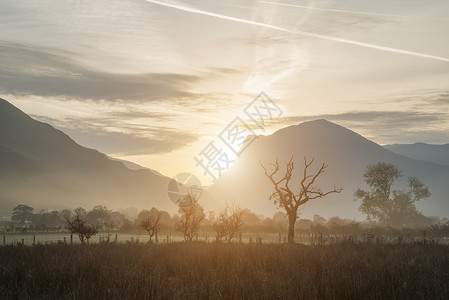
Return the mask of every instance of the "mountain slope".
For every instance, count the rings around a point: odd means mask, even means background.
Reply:
[[[177,207],[168,199],[166,189],[169,179],[149,170],[132,170],[126,167],[120,162],[111,160],[105,155],[97,151],[80,146],[62,132],[45,123],[36,121],[3,99],[0,100],[0,215],[10,215],[13,207],[20,203],[27,204],[37,208],[72,208],[80,206],[90,208],[97,204],[104,204],[112,208],[125,207],[149,208],[153,206],[173,212]]]
[[[433,195],[430,200],[418,204],[418,208],[428,215],[448,216],[449,212],[447,179],[449,178],[449,167],[411,159],[392,152],[350,130],[324,120],[317,120],[281,129],[269,136],[260,136],[244,151],[242,155],[226,173],[216,181],[208,191],[215,197],[224,201],[234,201],[244,207],[249,207],[259,213],[272,214],[276,211],[274,205],[267,200],[272,190],[272,185],[265,176],[259,164],[259,160],[269,167],[278,157],[281,165],[293,155],[297,174],[303,171],[303,157],[310,159],[315,158],[315,170],[324,162],[329,165],[325,173],[319,178],[318,182],[324,190],[331,188],[335,185],[343,187],[343,193],[330,195],[325,198],[307,203],[302,211],[302,217],[312,217],[315,213],[327,217],[337,215],[350,218],[361,218],[358,208],[361,203],[353,201],[353,193],[357,187],[366,188],[362,177],[367,165],[382,161],[394,163],[404,171],[404,177],[399,182],[398,188],[403,187],[406,182],[406,176],[418,176],[429,186]]]
[[[440,145],[436,145],[423,143],[417,143],[413,144],[397,144],[387,145],[383,147],[391,151],[414,159],[431,162],[435,163],[449,166],[449,144]]]

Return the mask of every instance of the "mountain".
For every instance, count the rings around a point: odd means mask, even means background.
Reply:
[[[130,169],[121,162],[112,160],[105,155],[95,150],[82,147],[65,134],[49,125],[35,120],[15,107],[5,100],[0,99],[0,215],[11,215],[12,208],[19,204],[27,204],[37,209],[42,208],[56,209],[73,208],[81,206],[89,209],[98,204],[104,204],[111,208],[126,207],[149,208],[153,206],[172,212],[176,211],[176,207],[167,197],[167,187],[170,179],[148,169]]]
[[[324,198],[312,201],[304,205],[300,216],[309,218],[316,214],[326,217],[336,216],[363,219],[358,210],[360,203],[353,200],[353,194],[357,187],[367,188],[362,179],[362,175],[368,165],[381,161],[393,163],[403,170],[405,176],[399,180],[395,188],[405,187],[407,176],[417,176],[429,187],[432,194],[430,199],[416,205],[425,215],[438,216],[449,216],[449,186],[447,182],[449,175],[449,167],[427,162],[416,160],[394,153],[350,130],[325,120],[315,120],[284,128],[268,136],[259,136],[241,155],[226,173],[215,182],[208,191],[214,197],[223,201],[233,201],[243,207],[248,207],[259,213],[271,215],[277,210],[268,198],[273,188],[259,164],[259,160],[268,168],[278,157],[281,166],[293,156],[294,158],[296,174],[303,171],[305,156],[309,159],[315,158],[314,166],[315,170],[324,162],[329,166],[318,180],[323,190],[343,186],[343,191],[339,194],[332,194]]]
[[[449,166],[449,144],[440,145],[436,145],[423,143],[417,143],[413,144],[398,144],[386,145],[383,147],[391,151],[414,159],[426,161]]]
[[[162,176],[163,176],[161,173],[155,170],[145,167],[142,166],[138,164],[125,160],[114,158],[110,156],[108,156],[109,159],[120,162],[126,167],[129,169],[134,170],[148,170],[157,175]]]

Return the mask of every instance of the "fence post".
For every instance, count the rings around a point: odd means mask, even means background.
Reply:
[[[6,245],[6,235],[3,235],[3,245]]]
[[[119,241],[118,240],[118,234],[116,232],[115,237],[115,242]]]
[[[24,238],[21,239],[22,245],[24,245]]]
[[[33,246],[35,244],[35,240],[36,236],[34,234],[33,236]]]
[[[73,234],[70,234],[70,244],[73,244]]]
[[[66,237],[62,238],[64,239],[64,244],[66,244]]]

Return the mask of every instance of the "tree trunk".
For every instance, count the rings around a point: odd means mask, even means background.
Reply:
[[[289,213],[291,214],[288,214],[289,223],[288,232],[288,243],[294,243],[294,230],[296,219],[297,219],[296,214]]]

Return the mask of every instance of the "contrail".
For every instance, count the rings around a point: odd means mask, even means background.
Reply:
[[[293,7],[308,9],[324,11],[335,12],[341,13],[356,14],[368,15],[381,16],[391,17],[410,18],[416,18],[412,16],[410,16],[392,14],[375,13],[358,11],[350,11],[346,10],[330,9],[320,8],[305,6],[300,5],[286,4],[282,3],[265,1],[261,1],[260,3],[270,4],[275,5]]]
[[[163,2],[154,0],[143,0],[150,3],[151,3],[184,11],[193,13],[217,18],[261,27],[284,32],[310,37],[331,41],[363,47],[394,53],[409,55],[417,57],[432,59],[447,62],[449,62],[449,58],[442,57],[410,51],[378,45],[346,39],[325,35],[302,31],[296,31],[281,27],[264,23],[220,14],[183,6]]]

